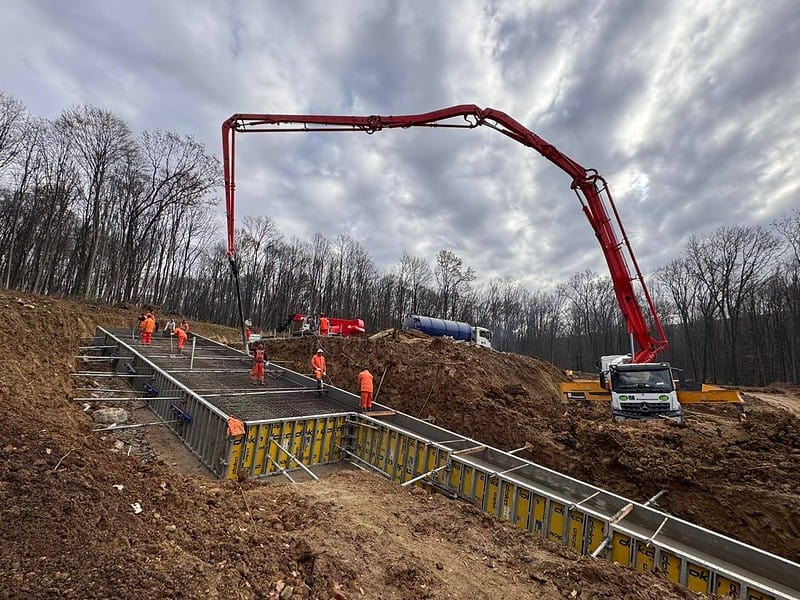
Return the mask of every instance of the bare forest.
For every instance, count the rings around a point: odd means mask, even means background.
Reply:
[[[0,90],[0,274],[3,287],[34,293],[76,297],[99,302],[148,304],[195,319],[233,325],[239,320],[234,286],[226,254],[219,204],[222,196],[222,169],[217,157],[189,135],[155,130],[135,134],[121,118],[93,105],[67,108],[54,121],[35,117],[14,97]],[[368,332],[399,326],[407,312],[465,321],[493,329],[495,349],[539,356],[564,368],[592,371],[599,355],[627,351],[629,343],[608,275],[581,271],[554,290],[528,290],[512,278],[482,281],[479,274],[452,251],[443,248],[432,263],[404,252],[390,270],[381,271],[361,244],[344,233],[332,240],[318,234],[311,240],[288,239],[269,216],[244,219],[238,235],[238,263],[245,314],[259,330],[275,328],[295,311],[364,318]],[[650,274],[647,281],[672,344],[663,358],[682,367],[695,380],[727,384],[750,385],[800,381],[800,211],[795,211],[764,227],[723,227],[704,237],[689,236],[677,259]]]

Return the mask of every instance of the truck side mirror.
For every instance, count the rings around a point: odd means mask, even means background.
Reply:
[[[599,379],[601,388],[606,389],[607,385],[606,374],[605,372],[601,372],[599,376]]]

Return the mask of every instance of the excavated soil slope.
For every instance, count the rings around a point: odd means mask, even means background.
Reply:
[[[658,421],[611,424],[608,405],[565,406],[558,391],[565,374],[549,363],[538,358],[488,351],[442,338],[433,339],[419,334],[382,332],[371,339],[309,338],[269,341],[267,346],[271,358],[299,372],[310,372],[310,357],[319,343],[327,350],[328,370],[334,385],[356,392],[357,364],[368,365],[377,383],[383,378],[377,401],[417,417],[433,416],[437,424],[506,450],[532,443],[532,447],[519,455],[641,502],[664,490],[668,492],[657,501],[663,510],[796,561],[800,560],[800,422],[792,412],[748,394],[749,422],[740,425],[734,406],[690,408],[684,425]],[[800,406],[798,390],[775,388],[768,391]]]
[[[328,476],[322,483],[272,484],[221,481],[178,473],[161,461],[144,463],[140,456],[119,451],[112,436],[93,433],[91,419],[72,398],[86,392],[76,392],[75,359],[81,336],[92,334],[96,324],[130,326],[137,312],[132,308],[111,308],[0,291],[0,391],[0,598],[221,598],[349,598],[516,598],[605,598],[656,599],[696,597],[652,574],[639,574],[604,561],[582,558],[477,513],[473,507],[415,490],[407,490],[360,471],[342,471]],[[380,398],[411,410],[415,402],[421,405],[432,381],[431,412],[451,417],[450,425],[503,446],[511,445],[489,435],[487,424],[519,420],[521,407],[541,402],[540,423],[559,417],[552,387],[558,372],[534,359],[477,354],[448,344],[337,343],[325,341],[333,351],[331,373],[344,385],[354,377],[354,367],[346,357],[373,358],[376,371],[391,355],[409,361],[391,363]],[[485,372],[484,359],[526,369],[519,380]],[[281,354],[297,356],[297,367],[303,371],[308,342],[281,344]],[[199,324],[192,329],[219,339],[233,339],[232,330]],[[460,393],[466,389],[479,393],[468,398]],[[455,381],[463,387],[447,389]]]

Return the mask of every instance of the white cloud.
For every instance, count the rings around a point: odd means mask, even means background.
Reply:
[[[408,2],[372,1],[292,2],[139,2],[74,0],[66,2],[0,0],[7,29],[16,33],[0,40],[0,84],[38,116],[53,117],[71,104],[92,103],[117,113],[137,131],[155,127],[191,134],[220,154],[220,122],[235,112],[390,114],[424,112],[452,104],[473,103],[503,110],[586,167],[594,167],[607,178],[645,272],[676,255],[689,233],[705,234],[724,224],[765,224],[797,205],[800,112],[800,12],[791,0],[766,3],[673,1],[607,3],[588,10],[585,2]],[[478,131],[386,131],[375,134],[278,134],[237,137],[237,223],[246,215],[270,215],[287,235],[309,239],[317,230],[332,239],[343,233],[360,240],[382,268],[389,268],[404,251],[431,259],[443,246],[455,251],[484,278],[507,275],[534,287],[564,282],[579,269],[606,270],[599,247],[563,172],[536,153],[487,129]]]

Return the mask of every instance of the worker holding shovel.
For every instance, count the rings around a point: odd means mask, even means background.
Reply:
[[[312,369],[317,382],[318,393],[322,395],[323,385],[323,377],[327,376],[326,362],[323,349],[319,348],[316,353],[312,358],[311,365],[312,363]]]
[[[372,410],[373,392],[373,376],[366,366],[358,373],[358,381],[360,392],[360,412],[369,412]]]

